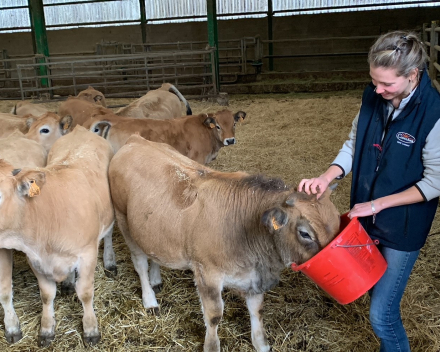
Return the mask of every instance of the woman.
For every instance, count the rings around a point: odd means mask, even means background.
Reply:
[[[368,57],[372,81],[364,91],[360,110],[353,122],[349,138],[345,143],[334,161],[327,170],[317,178],[303,179],[298,186],[299,191],[321,195],[332,180],[342,178],[351,171],[353,172],[349,218],[357,217],[372,238],[379,240],[379,248],[388,263],[387,271],[370,292],[370,321],[375,333],[380,339],[380,351],[410,351],[409,342],[400,317],[400,303],[411,271],[430,230],[437,207],[440,193],[440,95],[432,86],[426,70],[426,55],[423,45],[414,33],[403,31],[396,31],[381,36],[371,48]]]

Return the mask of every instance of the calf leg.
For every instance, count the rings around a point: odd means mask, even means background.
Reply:
[[[126,216],[116,210],[115,212],[118,225],[119,228],[124,237],[125,241],[129,248],[131,252],[131,256],[134,267],[139,276],[141,282],[142,292],[142,296],[143,306],[148,309],[152,309],[155,315],[159,314],[159,306],[157,302],[155,294],[151,286],[149,281],[148,270],[148,258],[142,250],[132,239],[130,235],[128,226]]]
[[[203,274],[201,269],[199,268],[194,271],[195,275],[195,279],[201,301],[206,329],[204,348],[204,352],[220,352],[220,343],[217,332],[219,323],[220,323],[223,313],[224,303],[221,296],[222,288],[222,284],[220,280],[216,280],[213,278]]]
[[[56,282],[50,280],[44,275],[34,269],[30,262],[29,263],[38,281],[42,303],[43,308],[42,311],[41,325],[39,335],[38,344],[40,347],[44,347],[50,345],[55,336],[55,326],[54,309],[53,302],[55,298],[56,294]]]
[[[160,272],[160,268],[159,264],[153,261],[150,261],[149,277],[150,285],[152,286],[153,290],[156,294],[160,292],[162,288],[162,280]]]
[[[114,248],[113,250],[112,237],[113,227],[114,223],[112,223],[112,225],[105,231],[104,242],[103,261],[104,263],[105,273],[107,277],[115,277],[117,274],[117,269]]]
[[[0,249],[0,302],[3,308],[4,312],[5,336],[9,343],[14,343],[18,341],[22,338],[22,333],[20,327],[19,321],[13,306],[12,280],[13,258],[13,251],[8,249]]]
[[[94,277],[97,261],[97,251],[91,251],[91,253],[87,253],[81,260],[78,273],[78,278],[76,284],[76,292],[80,301],[82,302],[84,314],[83,317],[83,332],[84,330],[83,338],[85,343],[90,345],[98,343],[101,338],[96,317],[93,306],[94,290]]]
[[[262,319],[262,313],[264,294],[258,294],[246,296],[246,303],[250,314],[251,324],[251,331],[252,343],[255,348],[257,352],[266,352],[270,351],[270,347],[268,343]]]

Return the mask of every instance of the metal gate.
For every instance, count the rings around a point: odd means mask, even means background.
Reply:
[[[21,99],[38,97],[46,95],[51,98],[57,95],[75,95],[90,85],[99,90],[109,97],[137,97],[145,94],[148,90],[160,87],[162,83],[168,82],[173,84],[189,98],[205,97],[217,94],[215,78],[214,48],[204,50],[169,52],[150,52],[127,55],[100,56],[95,58],[73,57],[54,58],[50,57],[43,57],[41,62],[29,64],[16,64]]]

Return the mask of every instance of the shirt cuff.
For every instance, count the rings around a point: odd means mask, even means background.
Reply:
[[[329,166],[336,166],[340,168],[342,172],[343,173],[335,178],[335,179],[339,180],[345,177],[345,171],[342,166],[341,166],[337,164],[333,163]]]

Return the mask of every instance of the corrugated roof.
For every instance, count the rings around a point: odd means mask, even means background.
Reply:
[[[101,26],[108,22],[140,21],[140,11],[139,0],[112,0],[101,2],[93,2],[93,0],[76,0],[82,3],[72,4],[75,0],[43,0],[46,21],[47,27],[73,24],[77,26]],[[283,16],[295,14],[306,14],[398,8],[430,6],[440,6],[440,1],[420,1],[408,0],[404,1],[388,0],[377,1],[373,0],[273,0],[273,10],[276,16]],[[146,16],[150,23],[182,22],[193,21],[206,21],[206,0],[145,0],[146,8]],[[267,0],[217,0],[217,13],[219,19],[226,18],[265,17],[268,9]],[[10,8],[19,6],[26,7],[28,0],[9,0],[0,4],[0,29],[15,29],[12,31],[20,31],[16,28],[30,27],[28,8]],[[233,16],[226,16],[230,14],[241,14]]]

